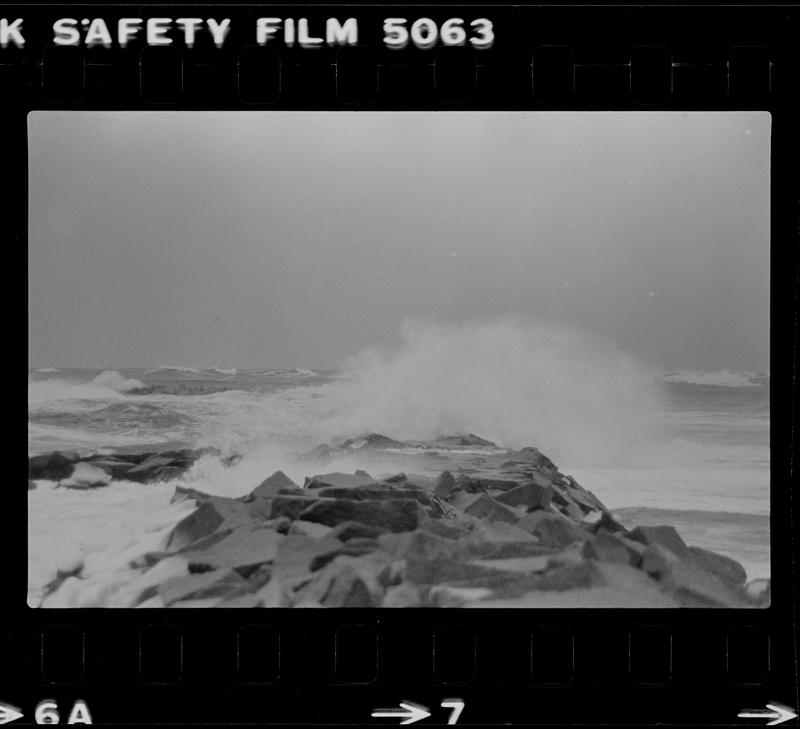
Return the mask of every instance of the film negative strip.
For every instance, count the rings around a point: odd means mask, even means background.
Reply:
[[[28,288],[28,491],[7,488],[0,646],[0,724],[253,724],[788,725],[797,724],[796,534],[798,198],[796,5],[354,5],[8,5],[0,8],[0,76],[10,249],[27,251]]]

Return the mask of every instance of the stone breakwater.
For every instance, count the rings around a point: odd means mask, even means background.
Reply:
[[[504,449],[475,435],[449,437],[430,443],[400,442],[376,433],[335,446],[322,445],[305,454],[305,461],[322,469],[299,485],[278,470],[241,498],[220,497],[178,485],[171,503],[190,501],[197,506],[174,526],[159,549],[135,558],[127,567],[129,577],[109,604],[137,607],[768,607],[770,584],[765,579],[746,583],[746,571],[734,559],[686,544],[672,525],[623,528],[596,496],[579,485],[536,448]],[[29,489],[37,479],[50,479],[69,489],[103,488],[113,479],[149,483],[177,478],[207,451],[178,450],[155,453],[81,456],[59,452],[29,458]],[[378,478],[363,470],[347,473],[323,471],[326,461],[355,453],[365,462],[404,461],[426,472],[405,471]],[[81,564],[52,580],[43,603],[81,582]]]

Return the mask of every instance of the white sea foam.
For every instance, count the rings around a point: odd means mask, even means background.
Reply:
[[[45,374],[48,373],[57,373],[61,371],[57,368],[47,367],[43,368],[38,368],[34,371]]]
[[[756,379],[759,374],[751,372],[725,369],[711,372],[691,370],[683,370],[678,372],[666,373],[661,376],[664,381],[698,385],[726,387],[756,387],[760,384]]]
[[[55,378],[38,381],[34,381],[29,378],[28,385],[28,404],[39,404],[55,400],[120,399],[124,397],[124,393],[143,385],[139,380],[132,378],[126,378],[114,369],[103,372],[88,382]]]
[[[629,355],[586,333],[506,321],[446,326],[410,321],[403,324],[401,347],[387,353],[368,349],[346,364],[347,379],[326,386],[326,398],[332,405],[317,427],[323,440],[375,431],[400,439],[432,439],[447,433],[473,432],[506,446],[518,447],[535,444],[556,460],[580,458],[585,463],[620,463],[639,444],[660,405],[659,391],[648,370]]]
[[[236,368],[225,368],[215,367],[208,371],[226,375],[235,375],[239,374],[239,370]]]

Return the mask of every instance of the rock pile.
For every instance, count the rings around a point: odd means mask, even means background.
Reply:
[[[130,606],[293,607],[435,607],[543,606],[762,607],[769,603],[769,583],[745,585],[745,570],[733,559],[686,544],[672,526],[624,528],[592,493],[586,490],[534,447],[509,452],[471,434],[425,445],[428,449],[449,448],[449,468],[435,476],[401,472],[379,479],[364,471],[319,473],[306,479],[302,488],[279,470],[241,498],[224,498],[178,486],[172,503],[192,499],[198,507],[175,526],[162,552],[148,554],[138,565],[140,577],[126,588]],[[58,477],[66,487],[109,474],[115,478],[158,478],[185,467],[192,457],[184,451],[169,456],[153,454],[134,462],[120,456],[77,462],[57,453],[32,463],[30,478]],[[320,446],[309,454],[317,460],[335,456],[341,450],[420,448],[420,443],[404,443],[373,434],[335,447]]]
[[[98,454],[83,456],[77,453],[56,451],[31,457],[28,465],[29,489],[36,487],[33,481],[41,479],[57,481],[60,487],[72,489],[89,489],[107,486],[112,479],[146,483],[170,480],[181,476],[203,455],[220,455],[217,450],[209,448],[194,450],[190,449],[168,450],[157,452]]]

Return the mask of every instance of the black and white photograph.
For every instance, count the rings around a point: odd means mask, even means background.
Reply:
[[[770,114],[765,112],[538,112],[50,111],[28,115],[28,606],[45,608],[286,607],[429,608],[767,608],[770,604]]]

